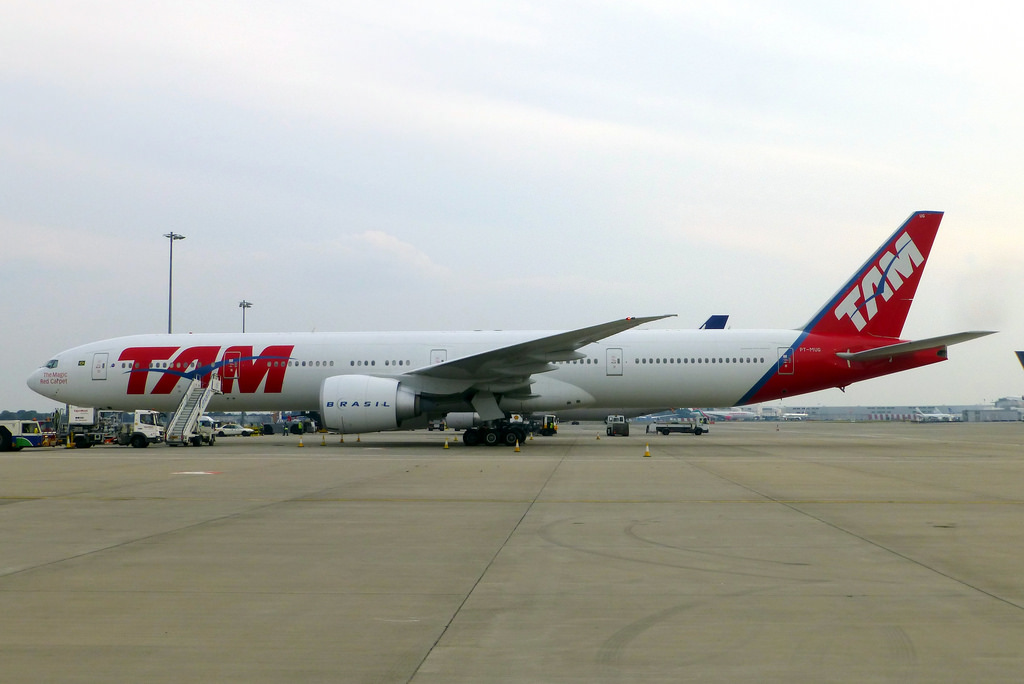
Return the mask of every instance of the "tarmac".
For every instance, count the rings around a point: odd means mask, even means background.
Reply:
[[[720,423],[704,435],[606,437],[600,424],[563,425],[557,436],[532,439],[520,447],[464,447],[452,431],[348,436],[284,436],[220,438],[213,448],[45,448],[0,455],[0,682],[685,682],[1020,682],[1024,672],[1024,424]]]

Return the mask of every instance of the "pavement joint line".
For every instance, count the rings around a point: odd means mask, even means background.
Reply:
[[[519,504],[597,504],[620,505],[652,504],[749,505],[892,505],[993,506],[1011,506],[1024,505],[1024,500],[946,500],[932,499],[910,500],[828,499],[781,499],[771,498],[749,499],[554,499],[447,498],[369,497],[322,497],[246,498],[232,499],[223,497],[179,496],[175,497],[113,496],[93,496],[70,494],[43,496],[0,496],[0,502],[19,502],[61,500],[113,502],[124,501],[180,501],[184,502],[207,501],[233,501],[279,503],[486,503]]]
[[[751,492],[765,497],[788,508],[795,513],[815,521],[900,559],[924,569],[979,594],[1018,610],[1024,611],[1024,605],[1009,598],[1002,596],[918,559],[832,521],[826,519],[800,507],[800,503],[793,503],[776,500],[746,484],[736,481],[709,468],[696,466],[699,470]]]
[[[423,656],[416,665],[407,681],[415,679],[431,655],[441,642],[448,631],[497,559],[532,510],[541,494],[549,484],[565,459],[564,452],[562,457],[549,472],[543,483],[537,490],[532,502],[524,508],[523,513],[511,528],[505,538],[485,565],[459,604],[455,609],[433,642],[426,650]]]

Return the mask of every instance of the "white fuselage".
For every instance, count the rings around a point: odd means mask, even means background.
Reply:
[[[220,368],[224,393],[213,398],[208,409],[218,411],[259,410],[317,410],[323,380],[336,375],[372,375],[398,379],[413,370],[552,334],[544,331],[473,331],[465,332],[413,332],[141,335],[110,339],[67,350],[33,373],[27,384],[35,391],[60,403],[127,410],[138,408],[174,411],[189,381],[172,374],[235,357],[240,361]],[[502,398],[500,408],[511,412],[560,411],[591,408],[641,408],[734,405],[779,365],[780,350],[788,350],[802,333],[794,330],[629,330],[581,348],[584,359],[556,363],[553,371],[535,374],[528,398]]]

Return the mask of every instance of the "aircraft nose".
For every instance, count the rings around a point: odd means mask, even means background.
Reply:
[[[67,371],[56,368],[52,369],[44,366],[37,369],[28,377],[27,382],[28,387],[35,392],[48,398],[55,399],[60,387],[67,384],[68,380]]]
[[[27,386],[32,390],[36,392],[40,392],[43,368],[38,368],[30,374],[26,382]]]

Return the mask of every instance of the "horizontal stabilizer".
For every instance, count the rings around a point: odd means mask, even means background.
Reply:
[[[890,358],[920,351],[939,348],[993,334],[996,331],[967,331],[938,337],[899,343],[857,352],[838,352],[836,356],[848,361],[869,361]]]

